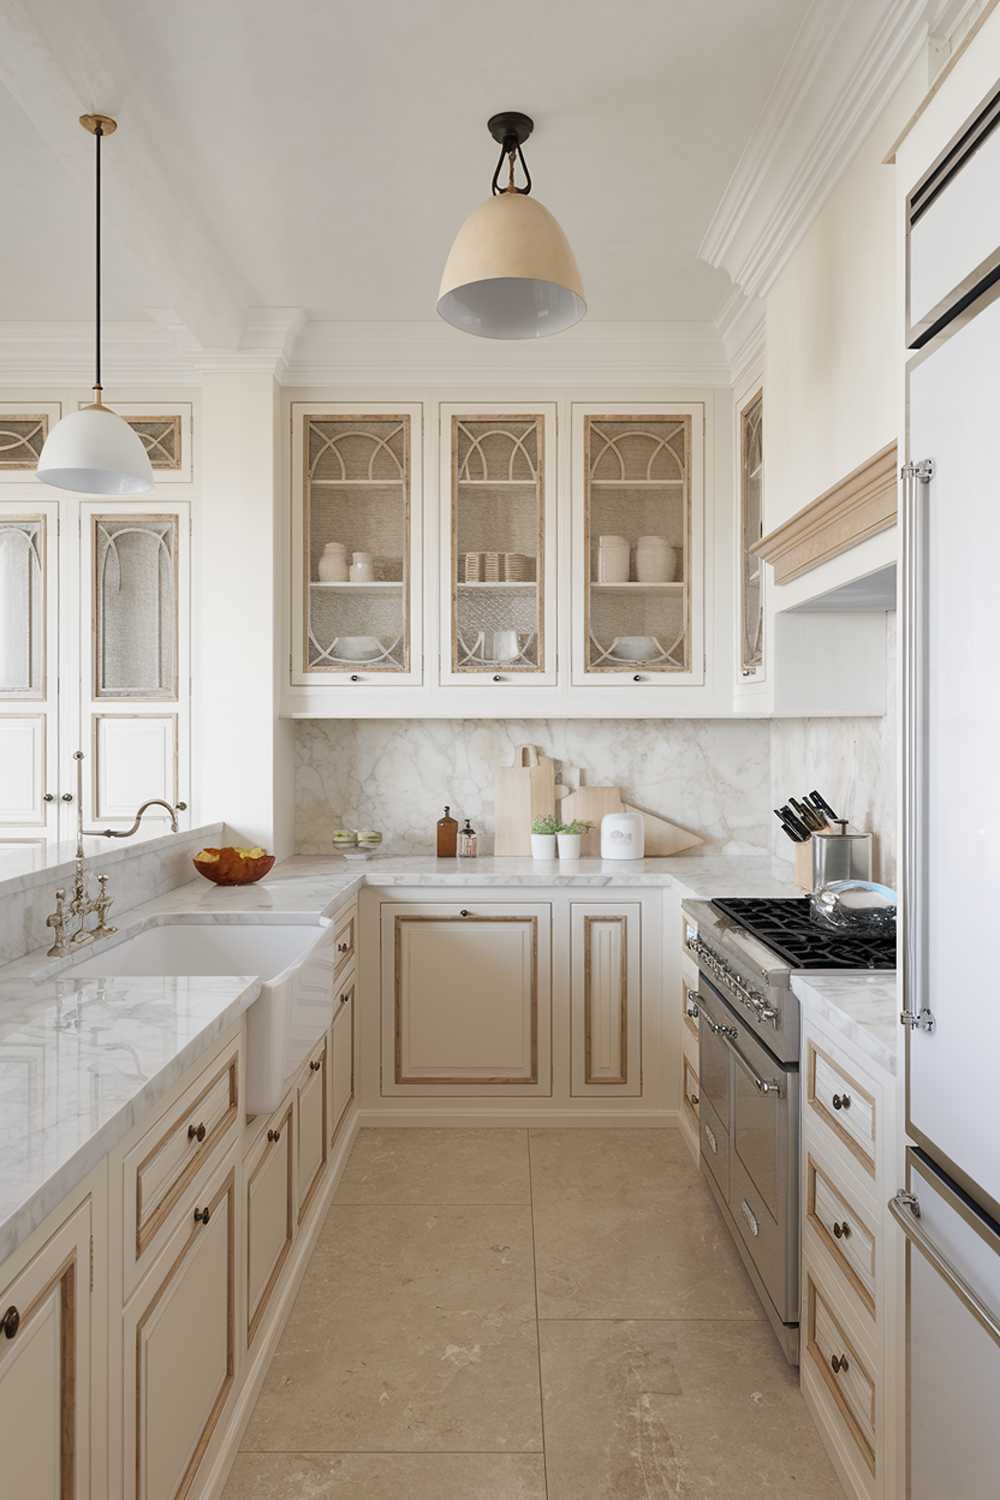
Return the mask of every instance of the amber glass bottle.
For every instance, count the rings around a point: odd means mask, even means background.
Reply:
[[[437,821],[436,853],[438,858],[455,858],[457,853],[458,831],[458,822],[450,816],[450,807],[445,805],[443,817]]]

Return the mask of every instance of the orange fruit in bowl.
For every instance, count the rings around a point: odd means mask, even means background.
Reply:
[[[253,883],[263,878],[275,864],[275,856],[258,847],[242,848],[228,846],[223,848],[208,847],[199,851],[192,859],[196,870],[206,878],[220,885],[244,885]]]

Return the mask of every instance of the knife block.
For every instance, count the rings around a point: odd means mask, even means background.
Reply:
[[[813,889],[812,854],[812,837],[807,840],[794,845],[794,883],[807,894],[811,894]]]

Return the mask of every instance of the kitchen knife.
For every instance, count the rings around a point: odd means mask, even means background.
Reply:
[[[786,815],[784,810],[774,809],[774,812],[787,836],[795,843],[805,842],[810,836],[808,831],[803,824],[790,813]]]
[[[813,805],[826,815],[829,820],[833,821],[837,820],[837,814],[826,800],[817,790],[813,790],[810,794],[811,801]]]
[[[812,832],[824,828],[826,824],[825,817],[807,801],[800,801],[792,797],[788,800],[795,814],[806,826]]]

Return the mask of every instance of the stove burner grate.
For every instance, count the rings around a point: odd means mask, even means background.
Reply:
[[[741,898],[722,898],[713,900],[713,906],[751,934],[793,968],[800,970],[894,970],[896,966],[895,933],[861,934],[835,933],[819,926],[811,918],[809,897],[763,899]]]

